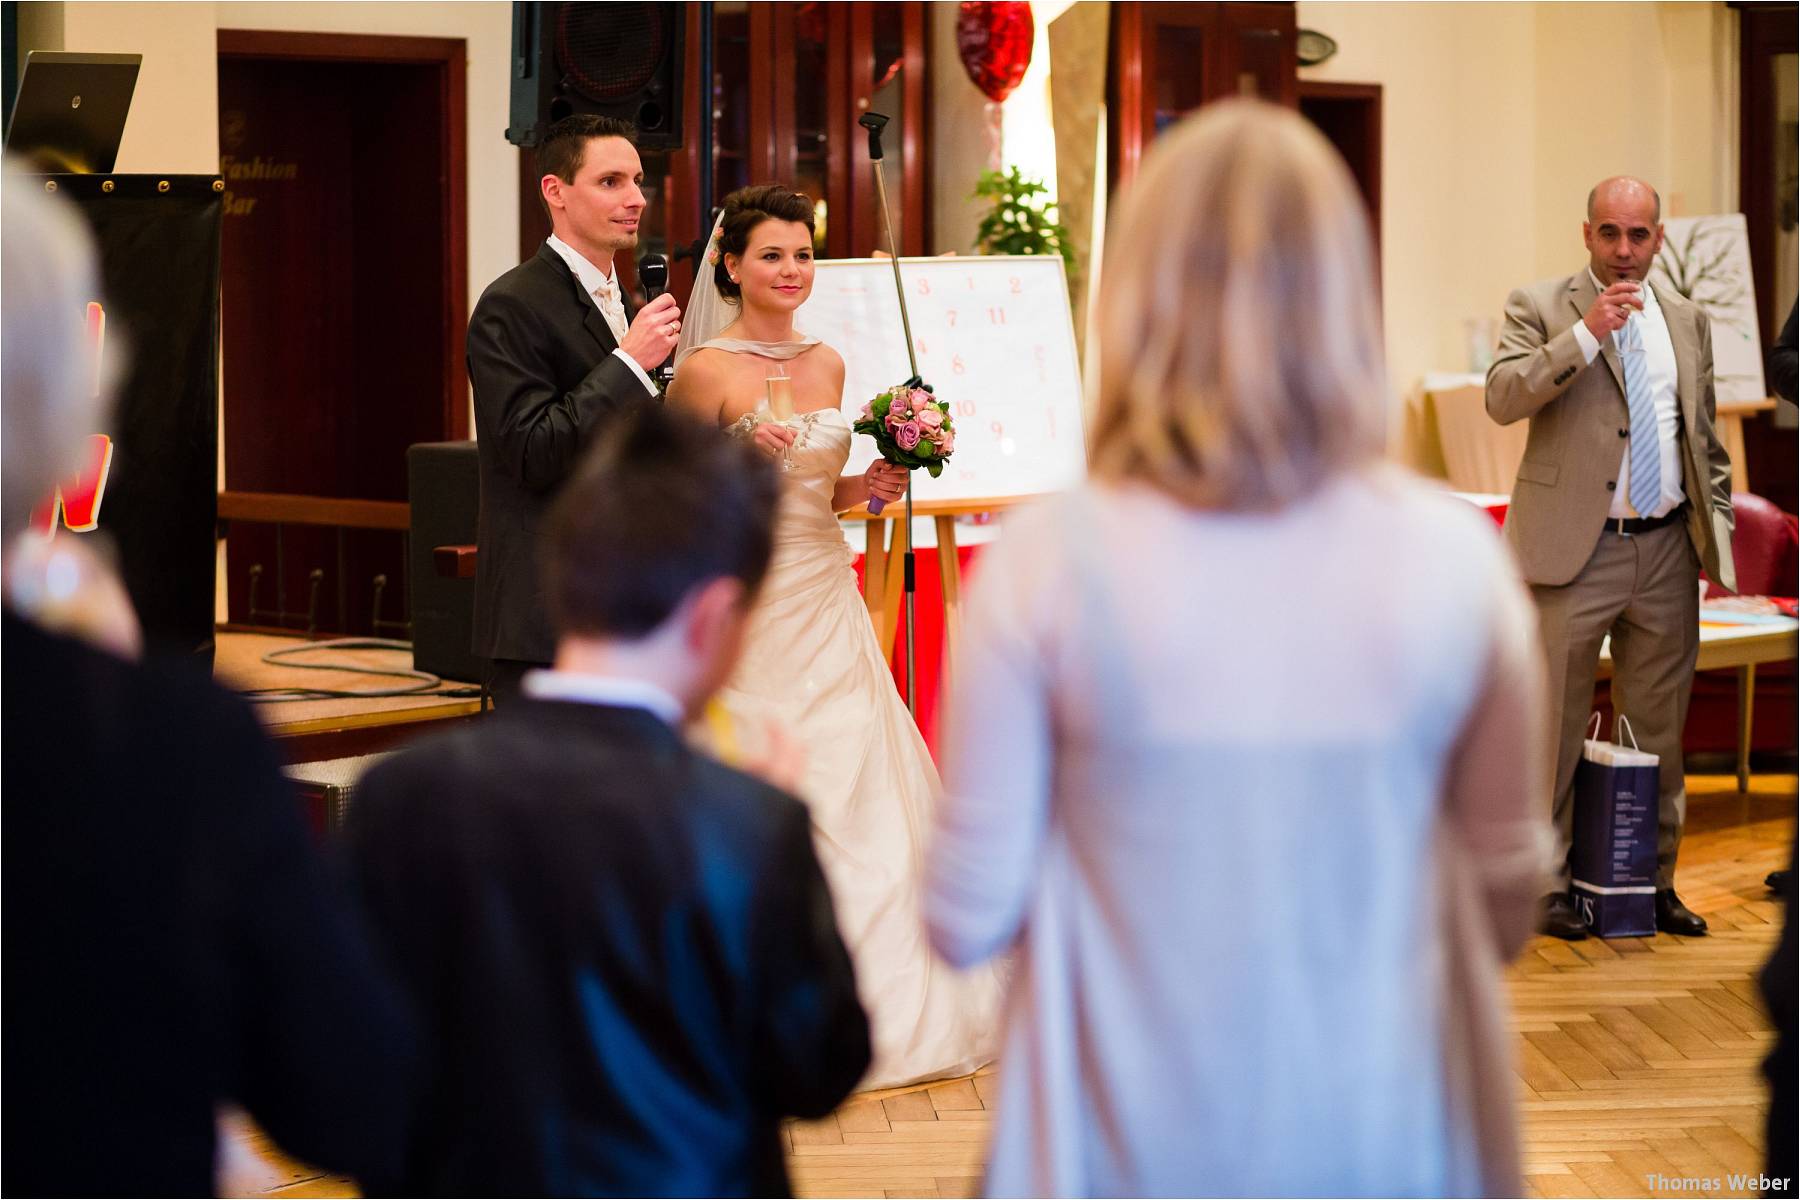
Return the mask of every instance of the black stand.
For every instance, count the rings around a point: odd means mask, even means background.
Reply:
[[[875,112],[866,112],[857,123],[868,131],[868,148],[890,253],[912,378],[918,380],[919,374],[899,263],[900,251],[894,236],[881,162],[883,155],[881,132],[891,118]],[[906,696],[909,713],[916,713],[916,687],[917,663],[915,606],[916,598],[914,552],[912,543],[913,493],[909,472],[905,494],[903,580],[905,623],[907,646],[907,683]]]

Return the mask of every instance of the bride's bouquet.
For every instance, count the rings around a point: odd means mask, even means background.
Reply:
[[[912,469],[923,468],[935,479],[955,447],[955,431],[948,404],[937,399],[929,386],[914,379],[884,391],[865,404],[852,427],[857,432],[874,436],[879,452],[886,461]],[[876,498],[869,503],[870,513],[879,513],[885,505]]]

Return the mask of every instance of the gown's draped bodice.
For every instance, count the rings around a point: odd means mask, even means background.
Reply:
[[[778,545],[820,541],[834,541],[849,553],[832,507],[832,494],[849,456],[852,432],[842,412],[831,409],[799,414],[792,423],[799,427],[796,439],[789,453],[791,468],[783,473],[785,488],[776,533]]]

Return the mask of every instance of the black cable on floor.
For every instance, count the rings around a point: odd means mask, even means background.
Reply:
[[[461,687],[437,692],[444,685],[441,677],[426,672],[405,668],[384,669],[343,662],[304,662],[292,660],[291,656],[323,650],[412,650],[411,643],[390,639],[364,638],[344,638],[315,642],[274,650],[263,655],[261,661],[267,664],[302,669],[328,670],[416,680],[415,686],[366,690],[311,689],[298,687],[253,689],[239,693],[252,703],[260,703],[328,699],[358,699],[403,697],[430,694],[454,698],[479,696],[479,687]]]

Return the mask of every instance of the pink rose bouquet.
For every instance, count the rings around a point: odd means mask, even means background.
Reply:
[[[929,386],[913,379],[880,394],[864,405],[852,429],[875,437],[879,452],[886,461],[912,469],[923,468],[936,479],[955,446],[954,424],[947,403],[936,399]],[[870,512],[881,512],[882,502],[875,500],[870,503]]]

